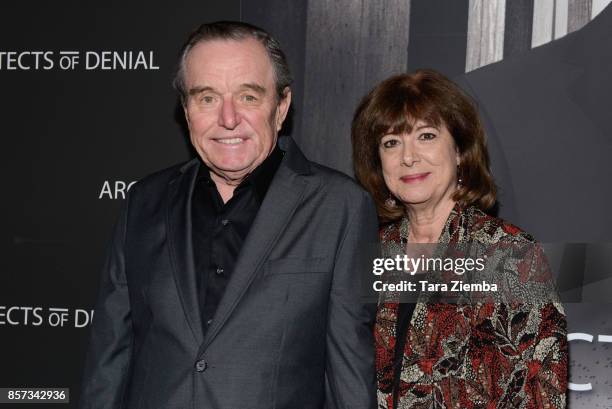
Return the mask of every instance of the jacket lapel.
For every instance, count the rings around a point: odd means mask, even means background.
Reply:
[[[255,277],[258,270],[265,260],[291,218],[310,182],[310,178],[301,175],[310,173],[309,164],[292,140],[287,140],[287,152],[273,180],[246,239],[229,282],[215,314],[213,321],[200,350],[200,355],[216,336],[227,320]]]
[[[203,338],[202,325],[200,315],[193,253],[191,200],[199,167],[197,158],[187,163],[181,170],[181,174],[170,182],[167,201],[167,222],[170,253],[174,276],[181,303],[197,345],[201,345]]]

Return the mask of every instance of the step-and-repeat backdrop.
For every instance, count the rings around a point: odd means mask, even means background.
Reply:
[[[495,175],[500,188],[499,215],[524,228],[549,247],[568,315],[571,342],[570,403],[573,408],[609,407],[612,400],[612,321],[608,294],[612,293],[612,181],[612,124],[609,120],[609,97],[612,93],[612,8],[607,0],[387,0],[383,2],[360,0],[257,1],[213,0],[202,2],[38,2],[2,4],[0,32],[0,95],[2,136],[2,227],[0,241],[0,387],[70,387],[70,402],[77,402],[80,374],[103,256],[119,206],[133,183],[147,174],[193,157],[178,101],[171,85],[177,54],[188,33],[203,21],[240,20],[260,25],[277,37],[287,52],[295,78],[293,108],[285,132],[292,135],[310,158],[350,174],[350,120],[360,98],[375,84],[390,75],[425,67],[437,69],[460,83],[477,101],[486,124]]]

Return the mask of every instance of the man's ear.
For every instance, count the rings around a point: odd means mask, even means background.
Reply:
[[[286,87],[283,91],[283,96],[279,102],[276,111],[276,127],[277,133],[281,129],[288,112],[291,102],[291,97],[292,95],[290,87]]]

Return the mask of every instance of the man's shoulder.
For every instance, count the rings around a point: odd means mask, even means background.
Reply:
[[[154,172],[138,180],[131,190],[144,193],[146,192],[151,193],[157,193],[166,188],[172,180],[173,180],[192,166],[197,166],[197,159],[191,159]]]
[[[329,167],[308,159],[303,153],[299,147],[291,137],[282,137],[278,142],[281,149],[287,153],[283,161],[284,166],[301,175],[308,175],[321,181],[317,185],[325,190],[342,194],[352,193],[353,194],[365,194],[365,192],[352,178],[338,170]]]
[[[351,177],[337,170],[315,162],[310,161],[310,164],[313,174],[319,178],[321,182],[321,186],[326,190],[330,192],[335,192],[340,195],[348,195],[351,197],[357,196],[367,195],[366,191]]]

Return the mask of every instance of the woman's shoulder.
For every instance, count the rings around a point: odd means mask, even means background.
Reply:
[[[510,222],[501,218],[486,213],[477,207],[471,206],[463,208],[456,206],[452,211],[447,222],[442,236],[457,237],[459,241],[471,241],[480,242],[484,244],[490,244],[498,242],[504,242],[522,244],[532,244],[536,243],[535,238],[530,234],[521,228]],[[403,219],[382,225],[379,230],[379,237],[382,243],[393,242],[401,242],[402,226],[408,222]]]
[[[471,239],[475,241],[487,243],[504,241],[505,242],[530,244],[528,243],[536,243],[535,238],[530,234],[514,224],[501,218],[490,215],[475,207],[471,207],[464,210],[468,219],[465,224],[469,226],[469,235]]]

